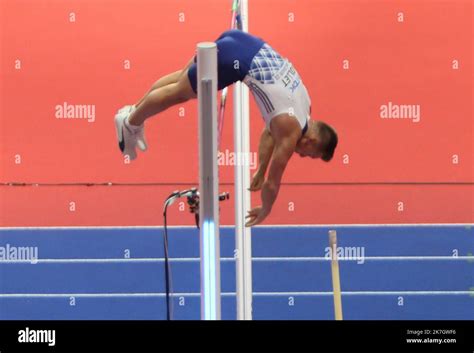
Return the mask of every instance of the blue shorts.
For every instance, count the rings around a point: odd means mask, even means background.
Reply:
[[[218,64],[218,91],[238,81],[242,81],[249,71],[253,59],[265,43],[262,39],[245,32],[238,30],[225,31],[215,42],[218,50],[217,58]],[[197,59],[195,56],[194,62],[190,67],[188,71],[188,77],[191,85],[194,92],[197,93],[197,67],[196,63]]]

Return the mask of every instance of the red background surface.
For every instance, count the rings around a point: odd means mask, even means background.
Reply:
[[[267,41],[278,51],[294,63],[311,94],[313,118],[326,121],[336,127],[340,140],[333,162],[327,163],[294,157],[288,166],[279,198],[267,224],[465,222],[474,222],[473,147],[472,1],[457,0],[443,1],[383,1],[249,0],[249,30]],[[0,186],[0,226],[48,225],[161,225],[161,204],[171,191],[196,184],[198,171],[196,101],[172,108],[146,123],[149,151],[130,164],[125,164],[118,150],[112,118],[119,107],[136,102],[160,76],[182,68],[194,53],[196,42],[213,40],[230,25],[231,0],[103,0],[71,1],[1,0],[0,7],[1,79],[0,84],[0,182],[61,183],[89,182],[158,183],[153,186],[24,186]],[[421,105],[421,121],[417,124],[408,119],[380,119],[379,106],[388,103]],[[82,119],[55,119],[55,106],[62,103],[96,105],[96,120],[92,124]],[[251,98],[251,149],[256,152],[263,121]],[[222,149],[232,150],[232,100],[228,100]],[[222,205],[222,224],[233,224],[233,201]],[[221,183],[233,183],[233,166],[223,166],[220,171]],[[179,209],[173,209],[170,219],[173,224],[192,224],[193,218],[179,216]],[[357,185],[372,182],[408,183],[403,185]],[[452,60],[459,60],[459,70],[452,70]],[[76,202],[76,212],[69,211],[70,201]],[[350,70],[343,70],[343,60],[349,60]],[[459,155],[459,164],[452,164],[452,155]],[[131,70],[124,69],[124,60],[130,60]],[[404,22],[397,22],[399,12],[404,13]],[[21,60],[21,70],[15,69],[15,60]],[[233,191],[232,185],[225,184],[221,189]],[[76,22],[69,22],[70,12],[75,14]],[[15,164],[15,155],[21,155],[21,164]],[[398,211],[398,202],[404,202],[404,211]],[[182,106],[185,110],[184,118],[177,115]],[[323,183],[354,183],[356,184],[319,185]],[[349,164],[343,164],[344,154],[349,156]],[[260,203],[257,193],[252,204]],[[294,23],[288,20],[293,13]]]

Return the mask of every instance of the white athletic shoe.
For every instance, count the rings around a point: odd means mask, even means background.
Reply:
[[[144,125],[136,126],[129,124],[128,119],[131,114],[136,108],[133,106],[126,106],[121,108],[115,116],[115,123],[116,131],[119,147],[123,155],[128,155],[131,161],[137,158],[136,147],[137,147],[142,151],[146,151],[147,147],[146,140],[144,134]]]

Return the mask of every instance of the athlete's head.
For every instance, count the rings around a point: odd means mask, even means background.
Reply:
[[[298,154],[302,157],[320,158],[328,163],[333,158],[334,152],[338,142],[338,137],[336,131],[329,125],[321,121],[308,120],[308,128],[304,136],[302,136],[297,145],[295,151]]]

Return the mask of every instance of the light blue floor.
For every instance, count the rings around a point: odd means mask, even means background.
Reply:
[[[74,228],[52,229],[0,229],[0,247],[38,247],[39,263],[0,260],[0,319],[165,319],[163,248],[161,228]],[[364,259],[340,260],[340,268],[344,319],[474,319],[474,260],[464,258],[474,253],[474,229],[470,226],[428,226],[351,226],[338,227],[338,247],[363,250]],[[328,244],[327,227],[263,227],[253,229],[253,313],[255,319],[315,319],[330,320],[334,319],[330,264],[324,258]],[[200,306],[199,291],[199,232],[193,228],[171,228],[169,232],[172,264],[175,319],[199,319]],[[222,313],[223,319],[235,319],[235,265],[233,260],[234,236],[232,228],[222,228],[221,233]]]

